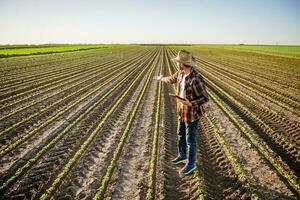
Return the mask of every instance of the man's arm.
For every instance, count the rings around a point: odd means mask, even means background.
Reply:
[[[206,86],[204,80],[200,79],[201,78],[196,78],[193,82],[193,86],[192,84],[193,89],[198,97],[200,97],[200,98],[189,102],[193,103],[192,104],[192,106],[196,106],[200,103],[201,105],[209,101],[208,92],[207,94]]]
[[[177,71],[177,72],[170,76],[164,77],[161,76],[163,75],[158,76],[154,76],[153,79],[156,80],[160,80],[166,83],[168,83],[173,84],[177,82],[177,78],[179,71]]]

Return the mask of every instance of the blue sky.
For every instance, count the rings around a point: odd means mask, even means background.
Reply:
[[[0,44],[29,44],[52,43],[207,43],[233,44],[237,43],[254,44],[281,44],[300,45],[300,0],[193,0],[159,0],[143,1],[129,0],[28,0],[0,0]]]

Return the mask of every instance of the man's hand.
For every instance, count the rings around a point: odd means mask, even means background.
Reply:
[[[154,76],[153,79],[156,80],[161,80],[163,76],[161,75],[157,76]]]
[[[182,100],[178,98],[177,99],[177,100],[184,104],[188,106],[192,106],[192,104],[188,99]]]

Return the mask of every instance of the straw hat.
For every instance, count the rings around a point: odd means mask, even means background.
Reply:
[[[179,51],[176,57],[172,58],[173,61],[177,61],[186,65],[191,66],[196,66],[195,58],[193,57],[192,53],[184,49]]]

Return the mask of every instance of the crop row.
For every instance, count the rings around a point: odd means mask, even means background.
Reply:
[[[37,65],[37,67],[30,70],[28,66],[25,71],[20,70],[16,70],[13,72],[19,72],[17,76],[10,73],[5,75],[6,81],[3,81],[1,84],[2,89],[0,90],[2,94],[2,92],[12,88],[13,87],[17,87],[25,84],[29,84],[35,81],[47,80],[47,78],[54,75],[54,74],[59,75],[66,72],[71,71],[77,68],[86,68],[86,66],[94,64],[106,63],[109,61],[119,60],[116,58],[121,58],[125,56],[127,57],[131,57],[137,53],[137,50],[129,50],[125,52],[117,52],[114,57],[107,56],[103,57],[93,53],[89,53],[94,56],[89,55],[84,57],[80,56],[80,53],[77,57],[73,56],[72,60],[66,59],[59,61],[56,60],[52,63],[44,63],[40,60],[33,62],[32,60],[30,66],[34,66]],[[18,65],[22,66],[25,64],[21,63]],[[109,52],[105,53],[108,54]],[[38,64],[31,64],[36,63]]]
[[[118,70],[120,65],[125,65],[127,66],[136,61],[140,57],[134,57],[125,62],[116,63],[116,66],[106,69],[108,67],[105,65],[98,70],[97,69],[98,73],[94,74],[92,73],[85,76],[86,79],[83,79],[84,77],[81,77],[82,80],[89,81],[85,83],[88,83],[90,86],[92,82],[95,85],[97,84],[94,83],[98,79],[107,74],[113,72],[111,69]],[[7,115],[5,115],[0,119],[2,120],[7,118],[7,117],[19,112],[36,104],[39,105],[40,101],[36,100],[38,99],[33,99],[32,103],[28,103],[30,104],[28,105],[25,104],[25,108],[19,105],[19,109],[14,110],[13,112]],[[75,89],[72,94],[72,92],[68,91],[70,93],[68,93],[63,89],[59,89],[59,94],[63,95],[60,100],[61,101],[70,97],[74,94],[74,92],[78,92],[78,88],[74,88]],[[15,124],[12,126],[10,125],[9,124],[9,129],[10,131],[13,127],[14,126],[16,126],[25,121],[31,118],[27,117],[24,117],[24,113],[22,113],[23,117],[23,118],[20,123],[15,121],[11,124]],[[50,108],[54,106],[54,105],[59,103],[55,100],[57,102],[53,102],[47,105],[42,105],[41,109],[42,111],[46,111]],[[67,84],[68,88],[67,89],[73,88],[74,87],[78,85],[78,82],[74,81],[73,85],[71,84]],[[45,100],[52,97],[52,96],[56,97],[54,95],[50,94],[45,97]],[[4,134],[2,130],[0,136]],[[35,98],[35,95],[31,96]],[[10,123],[7,120],[6,123]],[[9,130],[4,131],[7,132]],[[66,92],[67,96],[65,94]]]
[[[8,178],[5,182],[1,187],[2,190],[12,182],[16,180],[18,176],[19,176],[23,173],[37,161],[43,155],[66,135],[85,118],[89,115],[90,111],[91,112],[98,107],[100,106],[98,105],[104,102],[102,101],[111,95],[111,94],[117,90],[119,90],[121,85],[124,85],[127,81],[128,83],[128,78],[134,74],[140,69],[136,68],[138,69],[133,69],[126,72],[125,72],[120,81],[103,94],[98,97],[98,100],[94,101],[93,102],[86,110],[81,110],[80,114],[76,118],[69,122],[68,126],[66,127],[47,143],[47,145],[41,147],[38,152],[37,151],[32,159],[31,157],[26,164],[16,169],[14,174]],[[96,133],[97,132],[93,131],[88,138],[90,138],[96,134]],[[113,111],[109,107],[108,110],[106,114],[107,115]],[[112,105],[116,105],[115,102],[108,102]],[[85,146],[89,143],[85,142],[84,145]],[[148,60],[150,59],[145,59],[145,63]],[[73,159],[68,161],[70,161],[70,162],[74,161]],[[91,139],[87,140],[91,142]],[[139,73],[141,76],[141,71]],[[136,83],[137,79],[135,79]],[[82,147],[78,149],[82,149]],[[98,122],[97,125],[99,125]]]
[[[262,85],[256,78],[255,83],[251,82],[254,80],[237,71],[233,72],[226,69],[227,68],[222,68],[218,66],[205,61],[199,60],[198,58],[198,62],[201,63],[201,67],[208,69],[206,66],[208,66],[215,71],[213,72],[216,73],[220,76],[224,76],[225,77],[229,80],[233,81],[239,84],[260,96],[261,96],[266,99],[267,99],[273,103],[278,105],[296,114],[300,115],[298,111],[297,110],[300,106],[299,101],[300,100],[296,98],[290,95],[291,96],[285,96],[287,95],[279,92],[280,91],[275,91],[271,89],[267,89],[271,87],[265,83]]]
[[[88,99],[107,84],[114,80],[115,78],[116,77],[112,76],[114,72],[110,70],[108,74],[100,76],[102,77],[94,83],[83,87],[73,93],[70,93],[66,96],[60,99],[50,106],[53,106],[60,103],[64,100],[70,97],[71,95],[79,97],[78,99],[74,98],[74,101],[69,104],[66,105],[66,107],[53,115],[48,115],[48,120],[45,121],[41,124],[33,129],[29,132],[25,134],[20,135],[13,141],[5,140],[8,144],[4,147],[1,148],[0,153],[0,158],[7,153],[26,140],[30,137],[37,133],[44,127],[45,127],[50,124],[54,121],[56,120],[67,112],[75,108],[79,103]],[[130,65],[125,65],[122,67],[117,69],[121,72],[125,72]],[[84,95],[83,95],[82,91],[83,91],[87,88],[91,88],[93,89]],[[42,108],[41,112],[45,111],[46,108]],[[10,136],[10,140],[12,139]]]
[[[14,138],[10,134],[10,138],[6,140],[8,144],[5,150],[1,149],[0,153],[1,157],[10,150],[12,149],[28,138],[40,131],[41,129],[56,120],[67,112],[70,111],[75,108],[78,104],[79,103],[84,101],[87,99],[91,98],[94,94],[96,92],[108,83],[109,83],[115,79],[113,75],[114,71],[109,71],[109,73],[103,74],[101,78],[96,82],[94,83],[81,88],[74,94],[70,93],[70,94],[60,99],[53,104],[51,105],[55,105],[58,104],[72,95],[75,97],[82,97],[80,98],[70,98],[74,101],[72,101],[68,104],[66,104],[65,108],[60,110],[59,112],[53,113],[53,115],[47,115],[47,120],[42,122],[33,129],[28,132],[28,133],[19,135],[15,141],[10,141]],[[127,69],[129,65],[130,67],[130,63],[129,63],[118,69],[120,72],[128,70]],[[84,95],[85,96],[82,95],[85,88],[90,88],[93,89]],[[43,112],[48,113],[45,107],[38,113],[34,113],[34,115],[41,114],[40,112]],[[41,118],[38,118],[40,121],[41,122]],[[14,127],[17,127],[16,123]]]

